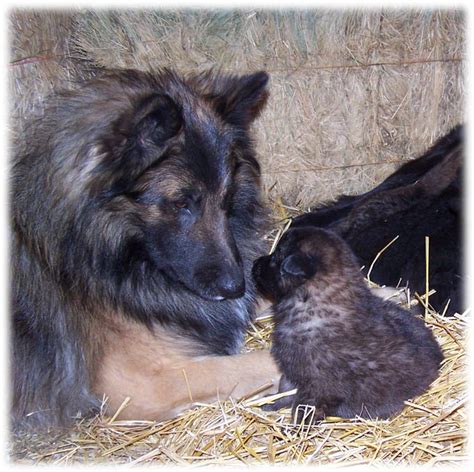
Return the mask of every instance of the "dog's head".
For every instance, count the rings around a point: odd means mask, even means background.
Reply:
[[[262,211],[260,200],[260,168],[254,156],[248,129],[266,102],[268,75],[263,72],[238,77],[207,74],[183,78],[169,71],[154,75],[130,70],[104,74],[82,88],[65,96],[57,118],[60,127],[64,128],[62,139],[55,152],[69,158],[56,162],[55,178],[63,186],[61,192],[70,203],[80,207],[91,215],[90,238],[102,237],[114,252],[100,269],[113,271],[117,277],[125,277],[127,271],[136,270],[143,263],[150,264],[171,280],[182,284],[189,290],[208,300],[218,300],[241,297],[244,293],[245,283],[242,258],[239,249],[239,240],[255,239],[258,219]]]
[[[260,292],[273,300],[278,301],[299,287],[309,281],[316,283],[320,279],[341,275],[347,271],[358,271],[354,256],[345,242],[337,235],[327,230],[310,227],[297,227],[286,232],[271,255],[264,256],[256,260],[253,267],[253,277]]]

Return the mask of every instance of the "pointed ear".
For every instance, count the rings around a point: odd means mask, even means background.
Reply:
[[[218,84],[218,89],[213,97],[217,111],[226,121],[237,126],[247,127],[260,113],[264,106],[268,97],[268,92],[266,88],[269,78],[266,72],[261,71],[256,73],[239,77],[225,77],[220,80]]]
[[[283,274],[295,276],[300,277],[309,278],[313,276],[316,272],[317,268],[315,259],[307,255],[300,253],[296,253],[298,254],[293,254],[285,258],[282,263],[280,269]]]
[[[181,111],[171,98],[165,95],[157,94],[140,104],[135,114],[134,121],[135,124],[133,133],[138,143],[143,146],[147,144],[153,144],[156,146],[164,145],[167,140],[175,136],[179,131],[182,125],[182,116]]]
[[[143,99],[123,115],[115,126],[112,133],[91,149],[90,161],[100,161],[101,177],[97,177],[96,182],[102,182],[96,186],[98,190],[102,187],[113,187],[115,193],[122,191],[129,184],[145,169],[153,163],[158,161],[164,153],[166,142],[178,133],[182,126],[182,114],[180,109],[171,98],[163,94],[154,94]]]

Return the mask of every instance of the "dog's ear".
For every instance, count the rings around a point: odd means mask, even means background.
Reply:
[[[162,94],[154,94],[143,99],[126,113],[125,112],[115,124],[109,135],[90,149],[88,158],[93,162],[99,162],[101,172],[96,172],[96,177],[93,181],[93,190],[108,196],[123,192],[143,170],[163,157],[167,141],[178,133],[182,126],[182,114],[180,109],[171,98]]]
[[[212,98],[219,114],[228,122],[237,126],[246,127],[259,115],[265,104],[268,97],[268,92],[266,88],[269,78],[266,72],[262,71],[253,74],[236,77],[224,77],[219,80],[217,89],[213,94]]]
[[[151,144],[155,146],[161,146],[165,144],[167,140],[175,136],[181,128],[182,124],[182,116],[180,108],[172,99],[165,95],[157,94],[142,102],[137,109],[133,121],[134,121],[133,132],[134,138],[138,144],[145,147]]]
[[[306,278],[307,279],[311,277],[315,274],[317,269],[317,265],[316,260],[312,257],[308,255],[300,253],[296,253],[289,256],[284,259],[280,267],[281,273],[284,275],[289,275]]]

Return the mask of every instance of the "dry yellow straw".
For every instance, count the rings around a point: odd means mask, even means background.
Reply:
[[[130,397],[126,397],[115,413],[112,417],[109,422],[109,424],[112,424],[123,410],[127,407],[131,399]]]
[[[378,252],[371,264],[368,271],[367,275],[367,279],[369,282],[369,283],[373,284],[373,283],[370,279],[370,275],[375,263],[386,249],[396,241],[399,237],[399,235],[396,236],[396,237],[392,239],[389,243]]]
[[[191,391],[187,375],[185,370],[183,367],[182,371],[186,384],[187,389],[188,391],[188,395],[191,402],[192,403],[194,402]]]
[[[269,254],[272,254],[277,246],[279,241],[283,235],[288,229],[292,223],[292,219],[290,218],[285,225],[286,226],[282,229],[284,230],[279,230],[277,235],[274,241],[270,250]]]

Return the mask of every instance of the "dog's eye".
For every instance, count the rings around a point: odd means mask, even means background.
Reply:
[[[170,202],[174,209],[178,211],[185,211],[192,214],[196,213],[199,209],[202,198],[200,195],[194,193],[188,192],[183,192],[183,194]]]
[[[174,202],[174,205],[176,209],[187,209],[189,208],[188,201],[186,200],[179,200]]]

